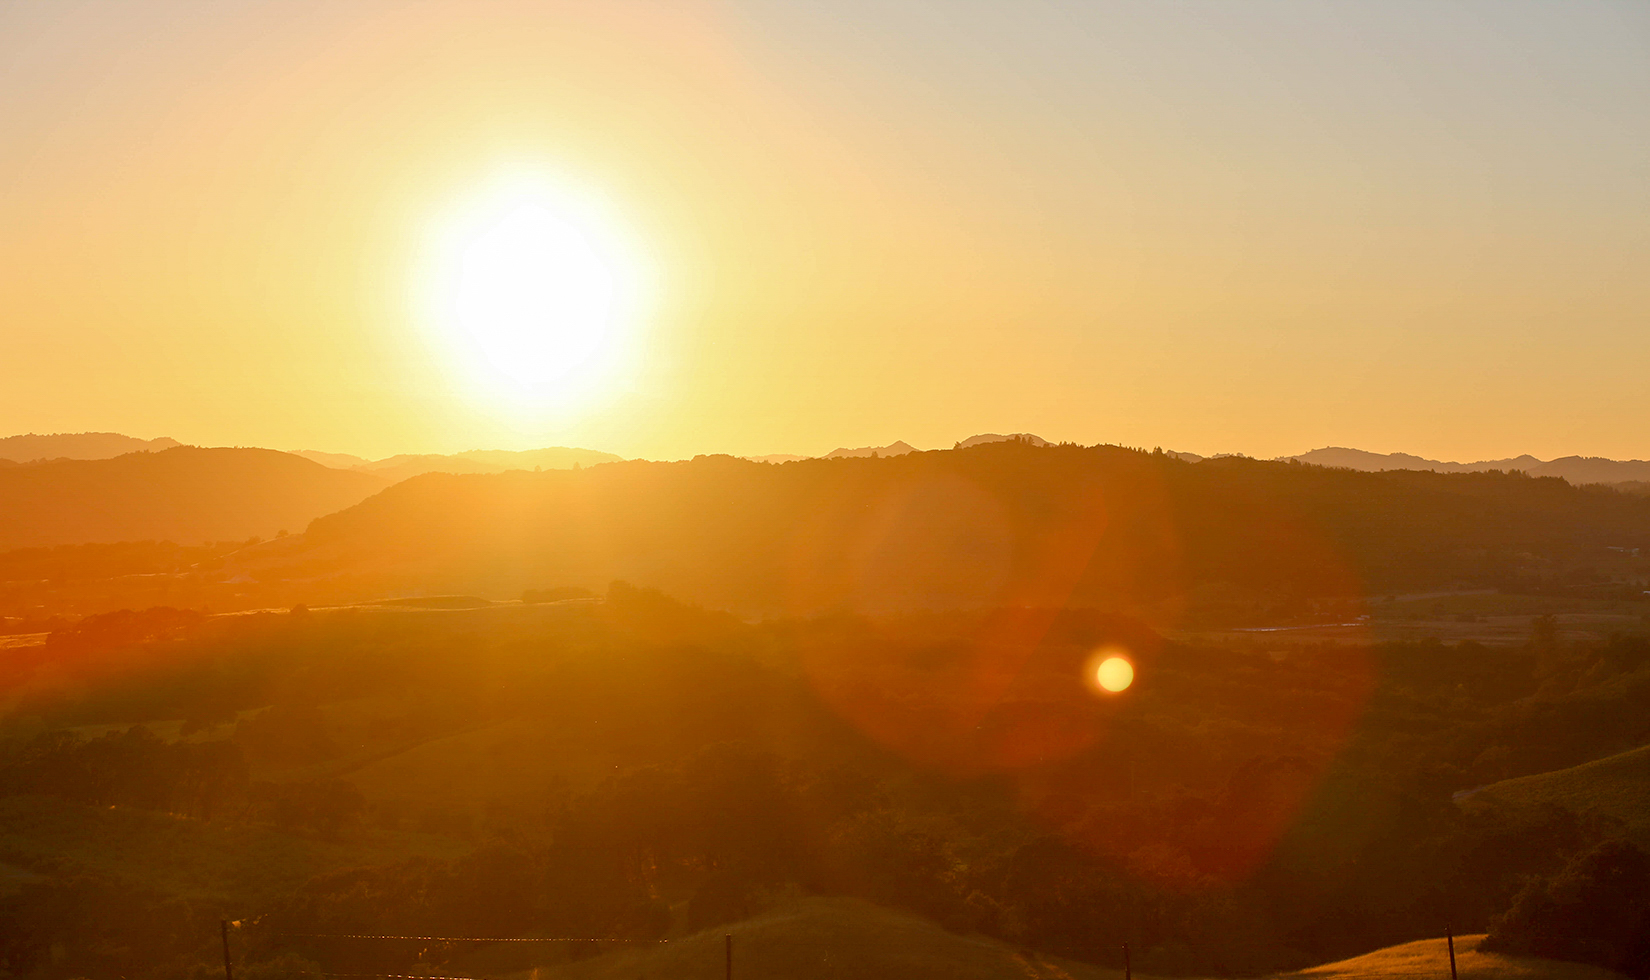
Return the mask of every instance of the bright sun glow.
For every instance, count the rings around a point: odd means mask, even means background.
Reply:
[[[591,202],[544,183],[518,181],[494,187],[440,228],[425,284],[434,325],[457,355],[480,369],[479,384],[510,395],[555,398],[590,387],[627,345],[641,298],[637,263],[612,220]]]
[[[1132,664],[1124,657],[1114,656],[1104,660],[1097,669],[1097,681],[1104,690],[1112,692],[1120,692],[1130,687],[1134,678],[1134,670]]]

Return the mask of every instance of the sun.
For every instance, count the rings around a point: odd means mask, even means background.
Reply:
[[[625,349],[641,297],[638,262],[615,223],[591,198],[544,181],[516,180],[487,188],[439,225],[423,282],[429,318],[455,355],[470,365],[482,386],[516,394],[552,396],[587,387]]]
[[[1104,690],[1115,693],[1124,691],[1132,685],[1134,678],[1134,668],[1128,659],[1120,656],[1111,656],[1102,661],[1097,670],[1097,681]]]

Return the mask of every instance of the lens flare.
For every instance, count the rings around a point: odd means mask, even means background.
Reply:
[[[1102,661],[1096,672],[1097,682],[1104,690],[1115,693],[1124,691],[1132,685],[1134,678],[1134,669],[1131,661],[1119,656],[1113,656]]]

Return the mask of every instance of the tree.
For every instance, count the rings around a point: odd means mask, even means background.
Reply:
[[[1650,857],[1631,842],[1612,838],[1573,858],[1561,871],[1549,877],[1531,879],[1514,899],[1512,906],[1493,921],[1483,949],[1595,964],[1638,978],[1650,977]]]

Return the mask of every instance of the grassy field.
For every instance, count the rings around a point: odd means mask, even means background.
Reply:
[[[1364,978],[1413,977],[1448,978],[1450,974],[1446,940],[1439,938],[1422,940],[1378,950],[1361,956],[1300,971],[1287,976],[1311,980],[1360,980]],[[1476,948],[1483,935],[1458,936],[1455,943],[1458,975],[1462,980],[1620,980],[1621,975],[1601,968],[1572,963],[1480,952]]]
[[[724,980],[730,936],[735,980],[1001,980],[1123,980],[1123,972],[1024,950],[993,940],[950,933],[923,918],[852,899],[804,898],[747,920],[664,943],[649,943],[570,961],[568,950],[549,945],[536,954],[519,946],[481,949],[448,967],[453,974],[469,976],[508,976],[515,980]],[[1445,939],[1421,940],[1281,976],[1275,980],[1356,980],[1391,977],[1448,979],[1450,972]],[[1479,935],[1456,938],[1457,964],[1460,980],[1622,980],[1617,973],[1583,965],[1478,952]],[[1136,970],[1141,980],[1155,980]]]
[[[809,897],[744,921],[709,930],[666,943],[646,944],[593,957],[514,971],[513,977],[527,980],[724,980],[728,937],[732,937],[734,980],[851,980],[892,977],[904,980],[1121,980],[1123,973],[1044,957],[991,940],[952,934],[925,919],[853,899]],[[452,969],[467,976],[505,974],[516,949],[480,950]],[[558,950],[545,955],[546,961],[565,954]]]
[[[1518,805],[1555,804],[1577,812],[1598,812],[1621,819],[1641,842],[1650,842],[1650,745],[1569,768],[1511,779],[1492,784],[1474,794],[1473,800]]]

